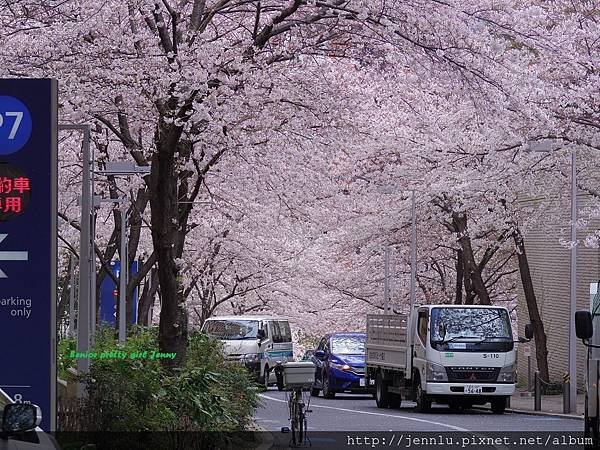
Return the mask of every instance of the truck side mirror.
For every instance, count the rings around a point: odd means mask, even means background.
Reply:
[[[264,329],[259,329],[257,332],[257,338],[260,340],[264,340],[266,337],[266,333]]]
[[[527,340],[531,340],[532,339],[534,334],[533,331],[533,325],[530,323],[525,325],[525,337]]]
[[[40,408],[36,405],[25,403],[15,403],[5,405],[2,418],[2,430],[7,433],[18,433],[33,430],[41,423],[42,417]]]
[[[584,311],[577,311],[575,314],[575,322],[576,334],[578,338],[583,340],[591,338],[593,335],[593,326],[591,313],[588,311],[582,310]]]
[[[325,357],[325,351],[321,350],[316,350],[314,353],[314,357],[321,360]]]

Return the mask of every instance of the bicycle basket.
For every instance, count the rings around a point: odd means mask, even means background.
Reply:
[[[283,384],[286,389],[300,388],[307,389],[311,388],[315,379],[315,364],[309,361],[302,362],[288,362],[282,365],[283,369]]]

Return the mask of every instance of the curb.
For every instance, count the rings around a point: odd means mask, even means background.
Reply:
[[[542,411],[526,410],[520,409],[507,408],[506,412],[517,414],[523,414],[543,416],[557,417],[575,420],[584,420],[584,415],[578,415],[559,413],[550,412]],[[483,407],[475,407],[474,405],[473,409],[491,411],[491,408]]]
[[[253,449],[255,450],[269,450],[273,447],[274,443],[274,439],[272,433],[266,429],[255,422],[254,422],[257,428],[257,432],[260,432],[260,437],[261,443]]]

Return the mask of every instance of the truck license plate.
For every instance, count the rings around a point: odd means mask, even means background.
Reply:
[[[360,386],[363,387],[365,386],[365,378],[360,378],[359,383]]]
[[[466,385],[464,389],[464,393],[467,394],[482,394],[482,386],[470,385]]]

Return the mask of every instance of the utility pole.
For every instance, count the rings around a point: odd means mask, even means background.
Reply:
[[[83,134],[82,147],[82,185],[81,208],[80,251],[80,268],[77,331],[77,352],[86,353],[90,352],[91,338],[91,331],[95,324],[95,286],[91,285],[91,272],[95,270],[95,258],[93,258],[93,245],[91,232],[93,219],[92,212],[93,161],[90,149],[91,129],[90,125],[59,125],[59,131],[78,131]],[[89,358],[78,358],[77,363],[77,372],[81,375],[89,373],[90,363]],[[85,388],[82,382],[77,384],[77,395],[80,399],[85,396]]]
[[[68,337],[74,337],[76,332],[75,323],[75,292],[76,288],[75,279],[75,257],[71,254],[69,258],[70,281],[69,302],[69,322]]]
[[[120,255],[119,286],[119,313],[118,340],[119,344],[124,344],[126,337],[126,286],[128,277],[127,274],[128,263],[127,246],[127,211],[125,199],[122,200],[121,207],[121,238]]]
[[[577,195],[576,172],[576,153],[573,148],[571,155],[571,238],[572,242],[570,268],[570,297],[569,320],[569,373],[570,377],[569,392],[569,412],[573,413],[577,413],[577,370],[576,349],[575,316],[577,301],[577,246],[576,248],[577,236],[576,226],[577,218]]]
[[[385,271],[384,278],[384,314],[389,314],[389,271],[390,249],[388,244],[385,248],[384,259],[384,273]]]
[[[410,292],[410,314],[413,310],[416,302],[416,275],[417,253],[416,219],[415,191],[414,189],[412,192],[411,219],[411,269]]]

